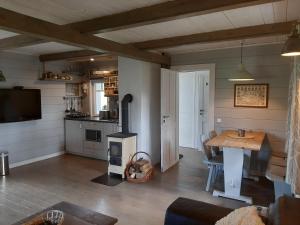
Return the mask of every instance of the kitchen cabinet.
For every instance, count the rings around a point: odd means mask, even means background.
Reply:
[[[66,141],[66,151],[69,152],[73,153],[82,154],[83,152],[83,134],[82,123],[81,121],[77,121],[65,120],[65,131],[66,137],[65,135]]]
[[[66,151],[71,153],[98,159],[107,160],[107,148],[108,150],[107,141],[107,135],[114,133],[119,129],[117,123],[104,122],[82,121],[70,120],[66,120]]]

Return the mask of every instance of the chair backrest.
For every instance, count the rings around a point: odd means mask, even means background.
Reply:
[[[220,153],[220,148],[218,146],[214,146],[211,148],[215,155],[221,154]],[[213,130],[209,132],[209,139],[211,139],[217,136],[217,134],[215,130]]]
[[[215,130],[213,130],[209,132],[209,138],[211,139],[217,136],[217,134]]]
[[[207,143],[209,140],[210,139],[205,139],[207,140],[203,141],[203,147],[206,159],[207,160],[211,160],[212,158],[212,154],[211,147],[207,145]]]

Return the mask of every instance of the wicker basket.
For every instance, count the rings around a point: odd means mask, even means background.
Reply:
[[[148,181],[153,177],[154,173],[154,169],[151,162],[151,158],[149,154],[145,152],[136,152],[131,158],[129,162],[127,163],[125,171],[125,174],[128,182],[137,183],[143,183]],[[151,166],[151,167],[145,175],[144,177],[140,178],[131,178],[129,172],[130,167],[134,165],[136,162],[137,161],[133,159],[139,154],[142,154],[147,155],[148,159],[149,157],[149,162]]]

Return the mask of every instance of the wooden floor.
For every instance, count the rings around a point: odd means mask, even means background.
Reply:
[[[0,179],[0,225],[9,225],[27,216],[61,201],[67,201],[118,218],[119,220],[118,224],[129,225],[162,225],[164,220],[165,211],[170,203],[178,197],[182,196],[234,208],[243,205],[243,203],[231,200],[212,197],[211,194],[204,191],[208,172],[206,168],[202,163],[202,156],[200,152],[189,150],[183,152],[184,157],[180,161],[180,163],[162,175],[157,171],[155,178],[151,182],[144,184],[132,184],[124,182],[119,185],[114,187],[110,187],[91,182],[90,180],[106,172],[107,167],[106,162],[80,157],[69,155],[65,155],[25,166],[19,167],[11,170],[10,176]]]

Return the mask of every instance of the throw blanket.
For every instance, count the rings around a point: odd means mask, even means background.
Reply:
[[[245,207],[234,210],[233,212],[229,214],[225,217],[218,221],[217,221],[216,225],[264,225],[264,224],[259,216],[255,207],[253,206],[249,206],[251,207]]]

